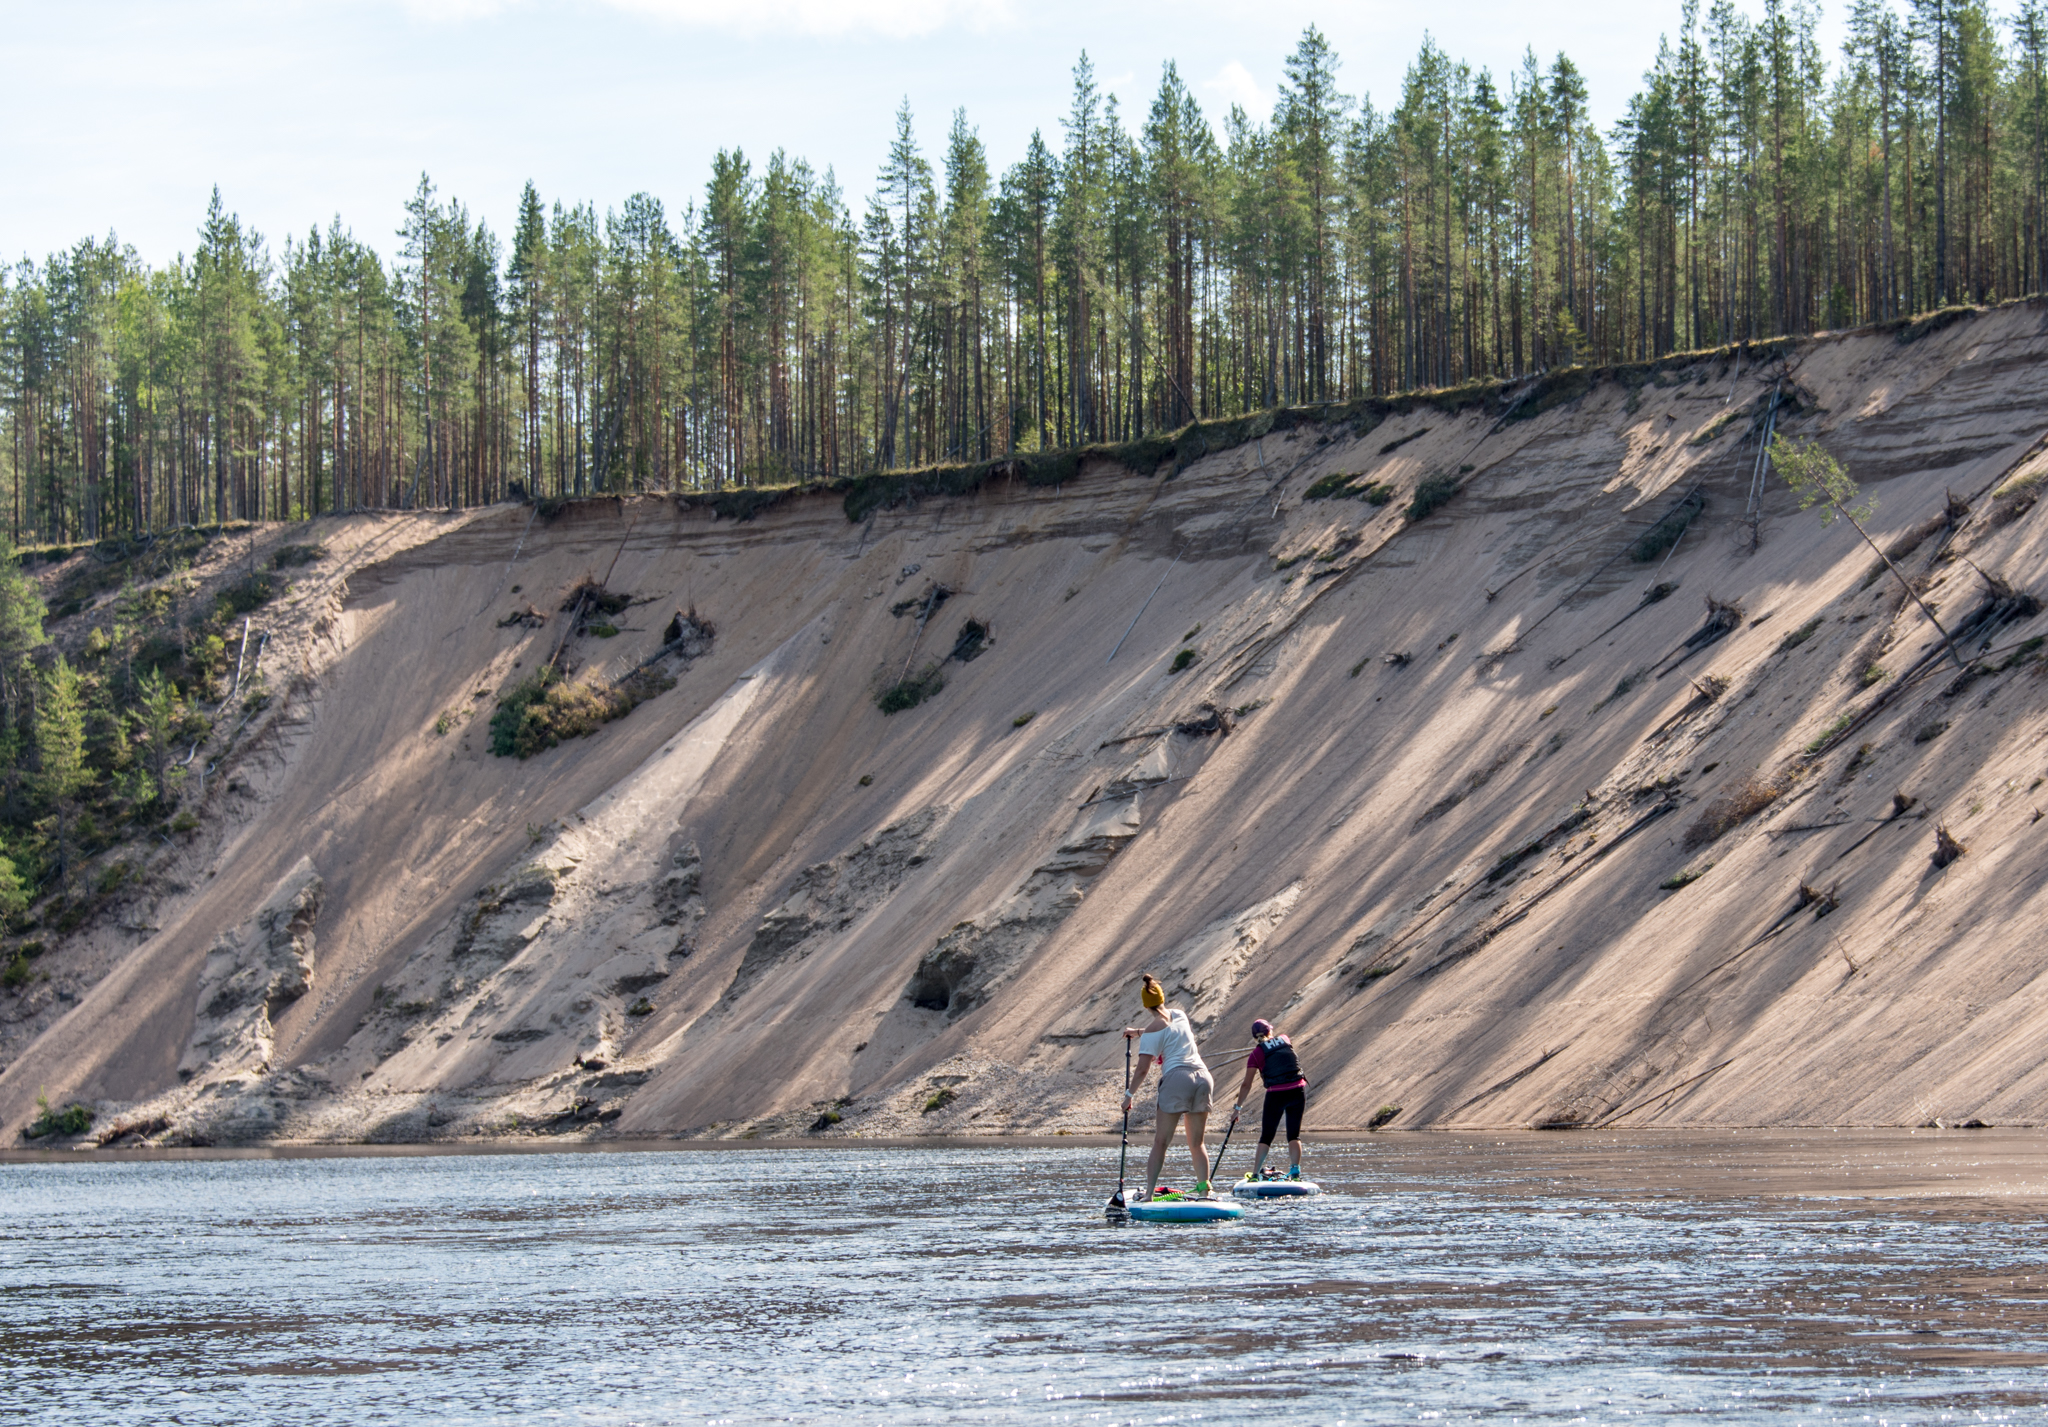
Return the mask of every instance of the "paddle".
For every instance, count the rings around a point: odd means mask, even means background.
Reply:
[[[1238,1117],[1235,1111],[1226,1129],[1226,1136],[1211,1167],[1212,1197],[1216,1183],[1221,1183],[1221,1167],[1231,1136],[1234,1132]]]
[[[1119,1181],[1117,1191],[1109,1200],[1106,1209],[1110,1211],[1123,1211],[1125,1207],[1124,1191],[1128,1137],[1129,1106],[1126,1102],[1123,1111],[1119,1164]],[[1130,1091],[1131,1063],[1131,1042],[1127,1037],[1125,1041],[1126,1057],[1124,1088],[1127,1103]]]

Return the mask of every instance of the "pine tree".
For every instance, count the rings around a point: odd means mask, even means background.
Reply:
[[[182,778],[183,771],[172,763],[172,741],[181,722],[182,712],[175,686],[158,671],[153,670],[143,676],[133,716],[135,726],[145,745],[145,756],[151,778],[150,799],[165,804],[170,804],[175,784]]]
[[[72,857],[72,835],[77,815],[76,798],[90,787],[95,778],[86,760],[86,717],[78,677],[61,654],[41,681],[34,722],[35,769],[31,785],[40,804],[49,813],[60,884],[67,880]]]
[[[1336,88],[1337,59],[1324,36],[1311,24],[1284,65],[1287,82],[1280,95],[1277,123],[1287,145],[1287,157],[1305,186],[1307,255],[1304,301],[1306,375],[1303,396],[1312,402],[1327,399],[1330,389],[1330,315],[1328,309],[1333,276],[1332,234],[1338,176],[1338,143],[1347,102]]]
[[[0,919],[13,918],[26,909],[30,899],[30,888],[22,877],[15,857],[0,843]]]
[[[530,496],[539,496],[542,477],[542,432],[545,415],[541,400],[541,370],[546,311],[546,265],[548,253],[545,215],[535,186],[529,181],[522,192],[508,272],[511,319],[520,337],[522,368],[521,453],[525,487]]]

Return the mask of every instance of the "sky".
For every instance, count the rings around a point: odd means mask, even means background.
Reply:
[[[898,103],[909,100],[922,150],[937,168],[953,111],[964,106],[997,172],[1021,158],[1035,128],[1057,152],[1076,61],[1084,50],[1131,124],[1139,124],[1170,58],[1215,121],[1234,103],[1269,118],[1285,60],[1308,24],[1322,29],[1340,58],[1340,89],[1389,108],[1427,31],[1453,56],[1504,78],[1531,45],[1546,63],[1562,49],[1587,77],[1595,121],[1610,127],[1679,17],[1678,0],[1466,0],[1444,11],[1402,0],[1173,0],[321,0],[0,0],[0,262],[35,259],[110,231],[155,265],[190,250],[211,191],[276,248],[337,216],[358,238],[391,255],[404,206],[422,175],[504,235],[528,179],[546,201],[593,202],[601,212],[642,190],[662,200],[675,221],[701,194],[715,152],[737,146],[758,166],[777,147],[835,173],[857,213],[885,156]],[[1832,61],[1840,43],[1840,16],[1825,14],[1821,34]]]

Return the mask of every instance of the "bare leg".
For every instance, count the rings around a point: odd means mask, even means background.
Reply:
[[[1264,1165],[1272,1147],[1270,1142],[1260,1142],[1258,1145],[1252,1174],[1254,1178],[1262,1174]]]
[[[1297,1170],[1300,1168],[1302,1157],[1302,1142],[1298,1139],[1289,1139],[1288,1146],[1292,1167]]]
[[[1207,1182],[1210,1177],[1209,1160],[1204,1142],[1206,1126],[1207,1112],[1190,1112],[1186,1116],[1186,1138],[1195,1165],[1197,1182]]]
[[[1147,1199],[1157,1187],[1162,1166],[1179,1120],[1180,1115],[1161,1112],[1156,1117],[1154,1140],[1149,1154],[1143,1186],[1143,1193]]]

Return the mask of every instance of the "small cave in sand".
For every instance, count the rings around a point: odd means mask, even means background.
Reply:
[[[956,591],[934,581],[921,595],[897,602],[890,607],[890,614],[898,619],[912,614],[921,628]]]
[[[970,662],[984,653],[992,642],[992,632],[984,622],[971,618],[962,624],[949,657],[963,663]]]
[[[918,1009],[940,1011],[952,1010],[955,995],[976,969],[976,957],[960,948],[943,944],[924,955],[914,972],[905,996]]]
[[[602,638],[614,637],[621,631],[614,621],[634,602],[631,593],[613,592],[597,581],[586,579],[568,592],[560,607],[561,612],[571,614],[575,635],[592,634]]]
[[[663,652],[680,654],[686,661],[694,659],[709,651],[716,634],[715,626],[699,616],[693,605],[688,611],[677,610],[663,632]]]

